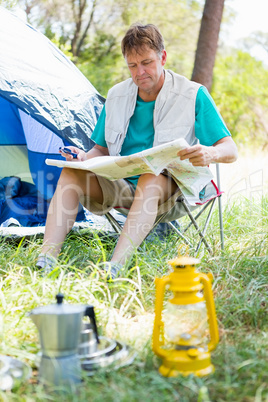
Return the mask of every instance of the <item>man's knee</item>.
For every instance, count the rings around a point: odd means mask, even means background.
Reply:
[[[64,168],[61,173],[57,186],[61,191],[69,195],[69,191],[74,191],[76,192],[78,196],[84,195],[85,194],[85,190],[86,180],[85,174],[81,173],[82,171],[76,169]]]
[[[172,178],[161,174],[157,176],[147,173],[142,175],[141,175],[138,181],[137,190],[137,195],[141,197],[153,196],[158,197],[163,200],[171,196],[175,192],[177,188],[176,184]]]

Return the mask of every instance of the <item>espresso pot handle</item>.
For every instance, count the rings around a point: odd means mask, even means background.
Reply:
[[[92,305],[90,305],[86,307],[85,311],[84,316],[88,316],[90,319],[92,323],[94,332],[95,332],[96,339],[97,343],[100,343],[99,339],[98,332],[97,328],[95,315],[94,308]]]

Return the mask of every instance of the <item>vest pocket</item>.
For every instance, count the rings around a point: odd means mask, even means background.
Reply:
[[[105,140],[107,144],[109,152],[109,154],[113,156],[118,155],[121,150],[122,144],[122,133],[106,127],[105,132]]]

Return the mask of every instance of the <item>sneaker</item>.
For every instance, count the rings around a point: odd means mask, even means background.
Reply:
[[[102,269],[106,272],[107,276],[107,281],[109,282],[119,277],[120,275],[120,271],[121,273],[123,269],[123,265],[119,263],[115,262],[104,262],[102,266]]]
[[[55,267],[57,261],[55,258],[48,254],[41,253],[42,254],[39,254],[36,266],[44,275],[50,274],[48,273],[52,272]]]

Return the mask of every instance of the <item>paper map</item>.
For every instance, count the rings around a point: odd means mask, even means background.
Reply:
[[[186,188],[187,198],[189,198],[191,193],[193,196],[192,204],[204,186],[210,182],[213,177],[212,173],[208,167],[194,167],[188,160],[182,161],[176,154],[181,150],[190,146],[185,140],[180,138],[170,142],[156,146],[152,148],[127,156],[104,156],[96,157],[83,161],[71,161],[46,159],[46,164],[61,167],[66,167],[76,169],[88,170],[96,174],[104,177],[110,180],[116,180],[146,173],[151,173],[158,175],[165,169],[170,173],[181,189]]]

